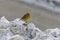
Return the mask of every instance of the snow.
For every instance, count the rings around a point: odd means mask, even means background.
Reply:
[[[28,23],[27,25],[23,25],[23,23],[26,23],[18,18],[13,21],[9,21],[4,16],[3,17],[1,17],[1,19],[0,19],[0,27],[3,27],[3,28],[0,28],[0,40],[60,40],[60,29],[59,28],[54,28],[54,29],[47,29],[45,31],[43,31],[36,27],[33,23]],[[3,25],[1,26],[1,25]],[[2,23],[2,24],[1,23]],[[6,25],[5,25],[6,24]],[[8,26],[7,26],[8,25]]]
[[[53,0],[49,0],[49,2],[46,0],[18,0],[29,4],[31,4],[29,5],[33,4],[37,6],[51,11],[55,12],[60,13],[60,0]],[[54,3],[52,2],[54,1]]]

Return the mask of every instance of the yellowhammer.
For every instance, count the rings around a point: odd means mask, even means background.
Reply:
[[[30,13],[26,13],[21,19],[22,20],[26,22],[26,23],[30,21]]]

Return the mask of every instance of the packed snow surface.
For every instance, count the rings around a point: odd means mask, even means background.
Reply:
[[[44,31],[43,31],[38,28],[32,23],[28,23],[27,25],[23,25],[25,22],[21,20],[18,18],[12,21],[8,21],[4,16],[2,18],[1,16],[0,23],[0,40],[60,40],[60,29],[59,28],[51,29],[47,29]]]

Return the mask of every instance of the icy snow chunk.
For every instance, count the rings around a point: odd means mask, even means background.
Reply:
[[[9,28],[5,29],[7,30],[7,36],[6,37],[8,38],[12,36],[13,36],[13,34],[10,30]]]
[[[52,38],[56,40],[59,39],[60,40],[60,29],[56,28],[54,29],[47,29],[46,31],[47,35],[51,36]]]
[[[0,23],[0,30],[2,28],[6,28],[10,26],[9,21],[3,16],[2,18],[1,16]]]
[[[15,35],[13,36],[6,40],[24,40],[24,38],[23,37],[18,35]]]
[[[35,25],[33,23],[29,23],[28,25],[28,29],[35,29]]]
[[[6,40],[7,32],[7,30],[5,29],[0,29],[0,40]]]
[[[13,26],[10,27],[10,31],[15,34],[22,34],[23,32],[23,30],[24,32],[26,28],[24,27],[23,23],[26,23],[21,20],[17,20],[16,18],[16,20],[11,22],[10,24]]]
[[[1,21],[6,22],[4,23],[9,23],[9,22],[5,17],[4,15],[2,18],[1,16]]]
[[[13,21],[16,22],[20,20],[19,18],[18,18]]]
[[[14,20],[9,23],[14,26],[20,25],[23,25],[24,22],[25,24],[25,22],[21,20],[18,18]]]
[[[10,21],[16,23],[21,24],[25,23],[25,22],[21,20],[18,18],[16,19],[12,21]]]

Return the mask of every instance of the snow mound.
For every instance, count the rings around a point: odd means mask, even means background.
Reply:
[[[9,21],[3,16],[2,18],[1,16],[0,23],[0,40],[60,40],[60,29],[59,28],[51,29],[46,29],[44,32],[38,28],[32,23],[28,23],[27,25],[23,25],[25,22],[21,20],[18,18],[13,21]]]

